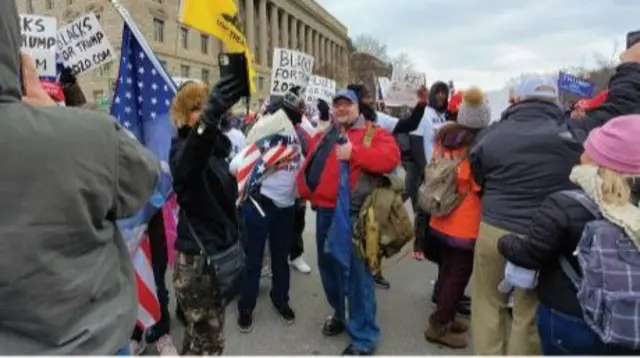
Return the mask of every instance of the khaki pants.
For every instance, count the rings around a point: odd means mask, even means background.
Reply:
[[[498,286],[504,277],[506,261],[497,250],[498,239],[509,232],[482,222],[480,226],[479,234],[475,247],[473,272],[472,277],[471,323],[474,355],[540,355],[540,342],[536,324],[536,311],[538,303],[537,293],[516,288],[514,299],[513,316],[510,329],[507,328],[509,319],[507,310],[508,296],[498,291]]]

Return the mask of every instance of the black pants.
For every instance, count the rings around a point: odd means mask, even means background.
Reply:
[[[290,255],[290,260],[294,260],[302,255],[304,251],[304,247],[303,236],[304,231],[306,222],[305,218],[306,214],[306,202],[302,203],[297,203],[296,208],[294,221],[295,233],[294,239],[291,246]]]
[[[168,256],[162,212],[158,211],[151,219],[148,226],[148,231],[150,243],[151,261],[161,312],[161,318],[156,324],[147,331],[146,341],[149,343],[154,343],[162,336],[170,333],[169,294],[166,285],[165,276],[167,268]],[[143,330],[136,325],[131,339],[139,342],[142,341]]]

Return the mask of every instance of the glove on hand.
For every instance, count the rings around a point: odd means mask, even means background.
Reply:
[[[247,85],[242,78],[234,75],[226,75],[212,88],[200,118],[200,120],[209,126],[218,127],[221,117],[241,99],[246,91]]]
[[[328,121],[330,118],[329,111],[330,113],[330,108],[327,102],[323,100],[319,99],[317,105],[318,110],[320,114],[320,120],[324,121]]]

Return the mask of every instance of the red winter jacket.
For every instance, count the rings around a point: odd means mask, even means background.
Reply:
[[[400,151],[393,137],[384,129],[376,127],[369,148],[362,145],[367,127],[374,124],[361,120],[347,131],[347,135],[352,145],[352,153],[350,161],[350,186],[352,191],[361,173],[363,171],[375,174],[387,174],[400,164]],[[297,176],[297,184],[299,193],[302,198],[310,201],[313,206],[324,208],[334,208],[336,204],[339,179],[339,164],[336,156],[335,145],[330,151],[317,187],[313,193],[306,184],[305,171],[320,142],[324,135],[323,131],[314,135],[309,144],[309,150],[302,167]]]

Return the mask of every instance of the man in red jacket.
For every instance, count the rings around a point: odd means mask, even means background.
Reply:
[[[338,92],[333,101],[333,124],[324,132],[316,134],[309,143],[308,155],[297,178],[298,189],[302,198],[309,200],[317,212],[316,229],[318,264],[324,290],[328,301],[334,310],[333,315],[323,325],[323,335],[332,336],[342,333],[346,328],[351,338],[351,343],[342,354],[349,355],[371,355],[377,347],[380,331],[376,322],[376,305],[373,278],[364,260],[356,257],[352,258],[349,273],[343,272],[338,264],[325,252],[324,247],[332,221],[338,193],[339,173],[339,161],[344,160],[349,161],[350,171],[350,185],[353,192],[362,172],[373,174],[387,174],[400,164],[400,152],[392,136],[384,129],[376,127],[369,147],[363,144],[365,134],[368,128],[375,125],[359,114],[358,97],[354,91],[346,89]],[[349,309],[349,322],[345,321],[344,287],[348,287]],[[337,144],[340,137],[347,138],[346,144]],[[353,211],[357,213],[358,208],[352,206]],[[348,277],[348,283],[344,282],[344,277]]]

